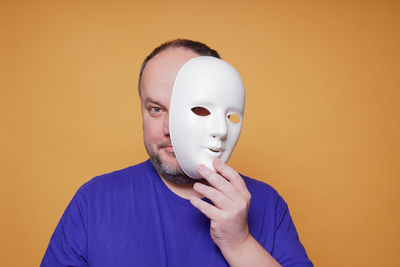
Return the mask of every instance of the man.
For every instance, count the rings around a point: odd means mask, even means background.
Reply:
[[[270,186],[240,175],[233,169],[217,159],[212,162],[216,172],[202,165],[198,166],[197,171],[205,179],[193,180],[182,171],[175,157],[170,138],[169,125],[169,108],[172,90],[178,71],[189,60],[203,55],[219,57],[218,53],[201,43],[188,40],[175,40],[166,43],[155,49],[144,61],[140,74],[139,83],[145,147],[150,157],[149,161],[115,172],[94,178],[79,189],[64,214],[52,237],[41,266],[228,266],[312,266],[300,242],[284,201]]]

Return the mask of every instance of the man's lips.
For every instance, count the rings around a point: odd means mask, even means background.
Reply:
[[[162,144],[161,149],[163,149],[167,152],[172,153],[174,152],[172,145],[163,145]]]

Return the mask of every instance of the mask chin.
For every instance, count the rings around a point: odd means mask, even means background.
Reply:
[[[236,144],[240,134],[243,116],[245,96],[243,83],[237,71],[228,63],[215,57],[201,56],[192,59],[185,63],[179,71],[176,78],[171,98],[169,117],[170,136],[175,155],[182,170],[190,177],[196,179],[202,179],[196,170],[200,163],[215,171],[212,164],[214,158],[220,158],[223,162],[227,161]],[[233,116],[237,119],[232,120]]]
[[[218,157],[217,156],[212,156],[213,152],[209,151],[205,151],[207,150],[205,149],[201,150],[196,152],[198,153],[191,153],[181,159],[182,164],[180,163],[182,170],[190,177],[194,179],[202,179],[202,178],[197,171],[197,167],[201,164],[205,165],[205,166],[214,171],[215,171],[214,167],[213,166],[213,160]],[[224,157],[219,157],[219,158],[225,162],[227,161],[222,159]]]

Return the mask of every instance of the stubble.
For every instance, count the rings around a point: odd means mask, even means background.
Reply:
[[[172,166],[165,162],[160,158],[159,154],[149,147],[147,147],[147,150],[150,157],[150,159],[153,165],[159,174],[160,175],[169,181],[176,184],[193,184],[197,181],[196,180],[191,178],[183,172],[183,170],[179,167],[181,166],[174,167],[176,166]],[[157,145],[158,151],[165,146],[169,145],[171,144],[163,144],[165,143]],[[165,152],[168,153],[170,157],[175,157],[174,153]]]

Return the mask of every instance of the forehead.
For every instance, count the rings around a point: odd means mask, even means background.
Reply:
[[[141,96],[150,96],[153,98],[170,98],[175,80],[179,69],[189,60],[200,55],[186,48],[168,48],[155,56],[149,61],[143,71],[142,78],[140,84],[141,92]],[[165,99],[164,102],[169,100]]]

